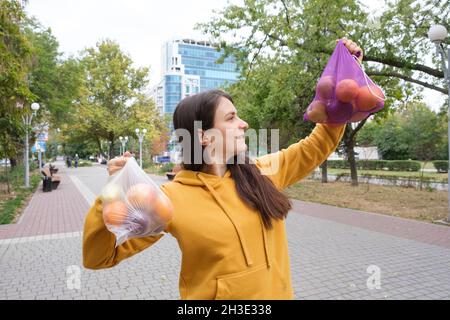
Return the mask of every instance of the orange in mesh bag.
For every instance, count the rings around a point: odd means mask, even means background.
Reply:
[[[129,158],[123,169],[116,173],[102,190],[101,197],[103,204],[103,218],[106,226],[116,237],[116,247],[131,238],[143,237],[160,234],[172,218],[173,212],[172,204],[165,194],[161,191],[154,181],[141,169],[134,158]]]

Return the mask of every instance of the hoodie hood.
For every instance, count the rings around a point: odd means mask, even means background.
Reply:
[[[220,195],[217,189],[219,189],[231,176],[231,172],[228,168],[223,177],[207,173],[188,170],[182,170],[177,173],[173,181],[173,182],[193,186],[206,187],[212,196],[227,216],[230,221],[234,226],[239,238],[244,255],[248,266],[251,266],[253,263],[246,241],[245,235],[240,227],[238,218],[239,212],[236,212],[236,208],[230,207],[224,199]],[[264,250],[268,267],[271,266],[267,240],[268,236],[261,217],[259,217],[263,232]]]
[[[185,185],[198,186],[204,186],[209,185],[215,188],[219,187],[223,183],[224,179],[231,177],[231,173],[228,168],[223,177],[207,173],[188,170],[181,170],[175,175],[174,181]]]

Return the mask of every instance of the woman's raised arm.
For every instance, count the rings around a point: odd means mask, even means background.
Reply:
[[[283,189],[309,175],[313,170],[327,159],[336,148],[343,136],[345,129],[345,124],[337,126],[331,126],[324,124],[316,124],[315,128],[309,136],[291,145],[287,148],[255,159],[255,163],[260,169],[262,174],[266,175],[273,181],[277,188]]]

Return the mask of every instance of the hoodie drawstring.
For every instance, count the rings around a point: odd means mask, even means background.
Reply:
[[[269,251],[267,243],[267,231],[265,226],[264,225],[262,218],[260,218],[260,220],[262,228],[263,237],[264,247],[266,259],[267,264],[270,269],[271,265],[271,264],[269,256]]]
[[[216,191],[213,188],[213,187],[208,184],[205,179],[200,176],[202,175],[197,174],[197,177],[201,180],[211,193],[220,206],[234,226],[240,240],[244,255],[246,260],[247,266],[251,266],[253,263],[250,257],[244,238],[241,234],[238,227],[236,225],[227,212],[223,203]]]

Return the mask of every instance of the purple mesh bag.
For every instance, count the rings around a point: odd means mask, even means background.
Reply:
[[[355,56],[350,53],[341,40],[339,40],[316,86],[316,93],[314,99],[307,109],[304,115],[304,121],[311,121],[316,123],[341,124],[352,122],[358,122],[366,118],[384,107],[385,95],[381,88],[376,85],[365,73]]]

